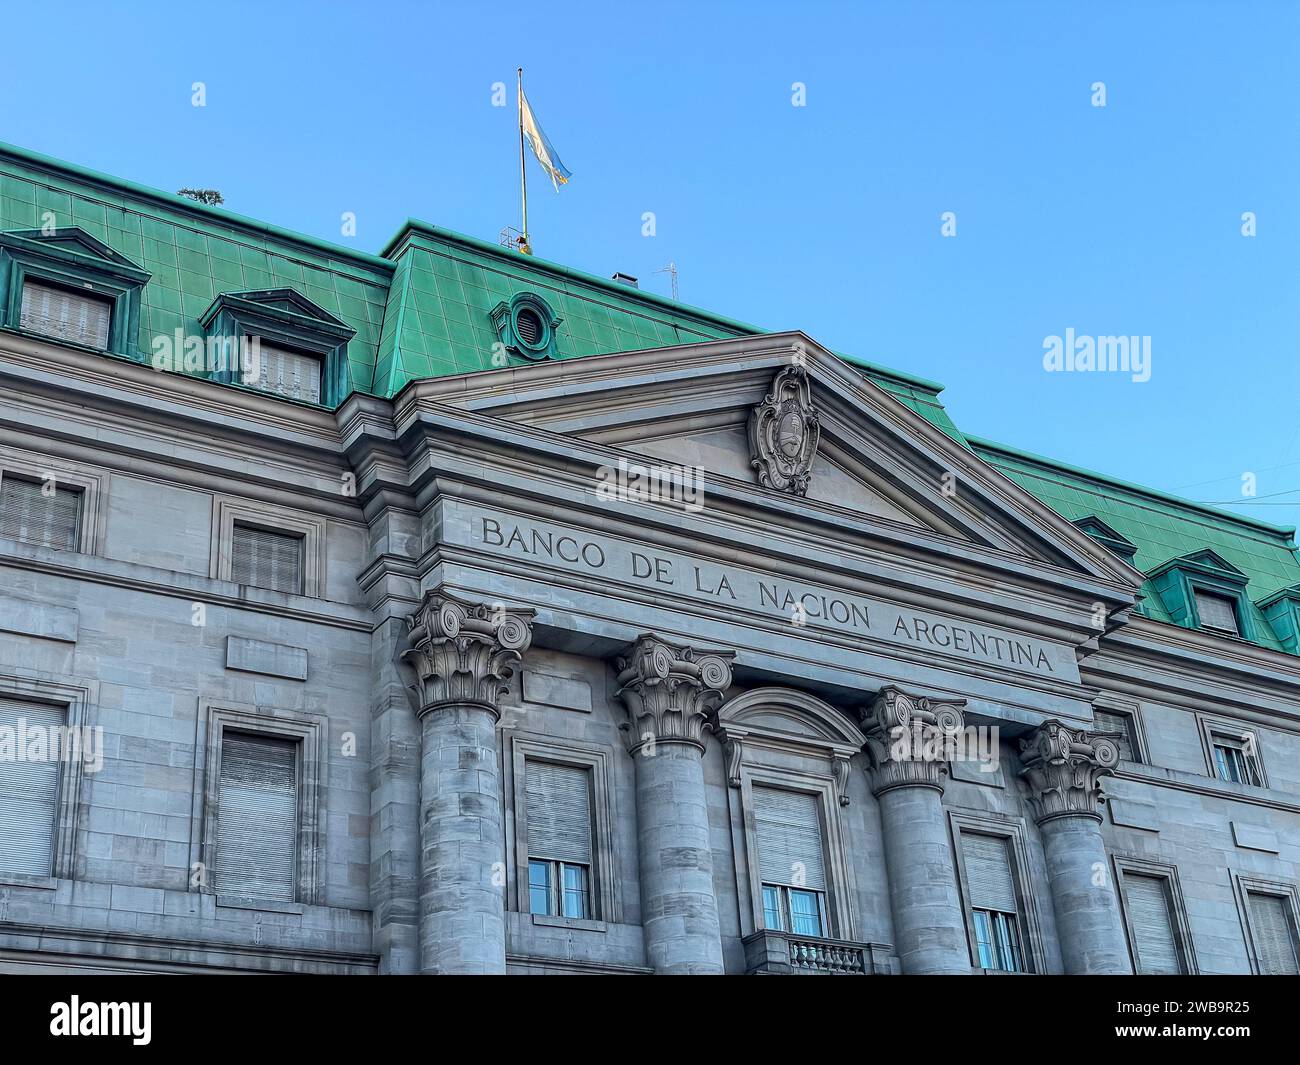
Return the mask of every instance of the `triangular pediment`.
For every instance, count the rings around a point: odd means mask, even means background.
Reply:
[[[1137,545],[1093,514],[1085,517],[1072,520],[1074,524],[1098,542],[1130,564],[1138,552]]]
[[[928,551],[943,553],[945,544],[963,544],[1092,577],[1115,586],[1137,589],[1143,577],[1127,563],[860,372],[802,333],[783,333],[558,361],[418,383],[419,397],[609,448],[638,459],[703,468],[706,480],[721,483],[756,506],[813,513],[823,520],[841,514],[893,533],[899,543],[912,537]],[[750,414],[771,398],[780,374],[796,365],[802,368],[819,433],[804,491],[776,490],[764,482],[753,443]]]
[[[1169,560],[1151,572],[1151,576],[1155,577],[1173,569],[1206,573],[1232,583],[1245,584],[1248,578],[1245,573],[1211,549],[1204,549]]]
[[[811,461],[810,478],[804,497],[914,526],[931,527],[922,514],[909,509],[906,498],[901,498],[882,481],[861,470],[851,473],[843,466],[841,457],[821,447]],[[673,463],[699,467],[715,475],[725,475],[745,482],[754,477],[746,424],[644,439],[637,448],[644,455]]]
[[[250,304],[263,308],[301,316],[326,325],[341,327],[345,325],[341,320],[305,296],[290,288],[271,289],[223,294],[225,299]]]
[[[144,273],[140,266],[85,230],[75,226],[64,226],[47,231],[38,229],[34,230],[10,231],[0,235],[0,240],[19,246],[26,246],[46,252],[54,252],[78,258],[96,260],[102,267],[113,267],[133,273]]]

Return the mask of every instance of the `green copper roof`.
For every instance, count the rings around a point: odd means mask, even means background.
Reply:
[[[491,369],[497,336],[490,315],[496,305],[526,291],[544,298],[559,319],[553,357],[563,359],[765,333],[764,329],[412,219],[378,255],[367,254],[0,143],[0,232],[78,227],[152,274],[141,295],[138,349],[130,357],[148,363],[155,336],[204,333],[199,318],[218,295],[284,288],[296,290],[356,332],[347,346],[349,388],[389,398],[415,379]],[[1138,547],[1133,564],[1148,573],[1172,559],[1210,548],[1248,577],[1247,596],[1256,604],[1282,588],[1300,584],[1292,530],[1277,528],[985,441],[966,440],[939,400],[942,385],[844,353],[835,354],[958,442],[974,450],[1070,520],[1094,516]],[[1172,620],[1148,581],[1144,611],[1154,619]],[[1262,616],[1252,615],[1258,643],[1280,647]]]
[[[414,220],[408,222],[377,257],[8,145],[0,144],[0,231],[77,226],[153,274],[143,293],[138,344],[140,361],[147,361],[154,336],[203,333],[198,319],[217,294],[292,287],[357,331],[348,348],[352,388],[391,398],[413,379],[490,369],[496,336],[488,316],[493,306],[521,291],[542,294],[563,320],[557,334],[557,357],[564,358],[757,334],[765,330],[618,283]],[[942,385],[845,355],[845,359],[950,434],[961,438],[937,399]]]
[[[1148,575],[1174,559],[1184,558],[1208,548],[1248,576],[1246,596],[1257,604],[1279,589],[1300,583],[1300,565],[1294,544],[1294,529],[1242,517],[972,436],[968,441],[975,452],[1072,522],[1093,515],[1134,544],[1138,548],[1132,564]],[[1155,620],[1173,621],[1149,580],[1144,586],[1142,612]],[[1251,606],[1257,643],[1280,649],[1270,627],[1256,607]]]

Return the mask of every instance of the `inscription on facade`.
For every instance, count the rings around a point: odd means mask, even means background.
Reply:
[[[981,662],[1004,665],[1045,675],[1070,674],[1061,668],[1070,652],[1067,648],[984,626],[963,623],[926,612],[802,583],[790,582],[738,567],[720,565],[602,535],[597,535],[500,513],[474,510],[469,513],[470,545],[498,555],[597,574],[613,583],[672,591],[686,597],[781,617],[792,625],[836,630]]]

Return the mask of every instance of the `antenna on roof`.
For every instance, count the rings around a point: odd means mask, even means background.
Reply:
[[[507,226],[501,229],[498,242],[500,246],[506,247],[516,251],[524,251],[528,254],[526,241],[522,233],[512,227]]]
[[[656,273],[668,273],[670,276],[672,297],[675,301],[679,299],[678,284],[678,270],[674,261],[670,261],[664,268],[654,271]]]

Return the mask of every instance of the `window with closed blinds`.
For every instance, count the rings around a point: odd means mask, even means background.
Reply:
[[[295,535],[236,523],[233,527],[231,550],[231,580],[236,583],[298,594],[302,592],[303,537]]]
[[[3,474],[0,478],[0,537],[31,543],[63,550],[78,550],[82,494],[80,490]]]
[[[1132,734],[1132,721],[1128,714],[1098,709],[1094,711],[1094,731],[1117,734],[1116,741],[1120,749],[1120,757],[1126,760],[1137,761]]]
[[[55,760],[31,761],[16,758],[0,760],[0,871],[48,877],[51,873],[60,763]],[[60,709],[0,701],[0,728],[13,729],[18,743],[25,744],[28,729],[52,729],[64,726],[66,714]]]
[[[818,797],[812,794],[755,786],[752,791],[760,881],[765,883],[806,888],[817,891],[826,891],[826,878]]]
[[[590,774],[587,769],[529,760],[525,764],[525,788],[528,855],[533,858],[589,865],[592,861],[592,819]]]
[[[259,347],[258,377],[252,385],[260,390],[295,399],[316,403],[321,403],[321,393],[322,359],[261,343]]]
[[[1015,885],[1007,842],[1004,838],[971,833],[962,833],[961,837],[963,857],[972,909],[989,910],[1014,914],[1018,912]]]
[[[1202,627],[1237,635],[1239,631],[1235,601],[1227,597],[1197,590],[1195,594],[1197,611]]]
[[[1252,935],[1255,943],[1260,973],[1266,975],[1300,975],[1294,932],[1291,923],[1287,899],[1279,895],[1250,892],[1248,898]]]
[[[296,741],[226,732],[222,739],[218,804],[216,866],[213,871],[215,889],[221,894],[287,901],[293,901],[296,894],[298,782],[298,745]]]
[[[105,299],[32,281],[24,281],[20,315],[21,329],[102,350],[108,347],[112,302]]]
[[[1168,882],[1164,877],[1125,873],[1123,883],[1130,927],[1137,955],[1137,969],[1140,974],[1181,974],[1185,971],[1176,939]]]

